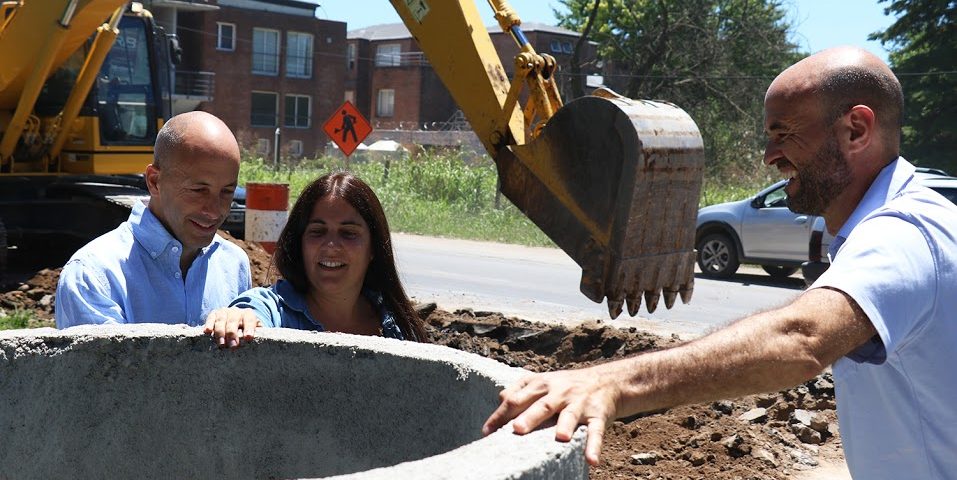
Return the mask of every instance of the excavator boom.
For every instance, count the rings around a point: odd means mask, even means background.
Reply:
[[[555,63],[553,58],[535,53],[520,30],[520,21],[504,0],[489,0],[499,24],[515,38],[520,50],[515,59],[516,75],[510,82],[474,2],[470,0],[390,0],[498,167],[502,192],[582,268],[581,291],[596,303],[606,299],[611,318],[617,317],[626,305],[630,315],[635,315],[643,299],[649,313],[655,310],[661,297],[669,309],[679,296],[685,303],[692,297],[694,274],[694,228],[703,167],[703,143],[697,127],[688,114],[676,106],[662,102],[630,100],[603,89],[562,106],[554,80]],[[517,102],[522,84],[528,86],[528,103],[521,109]]]

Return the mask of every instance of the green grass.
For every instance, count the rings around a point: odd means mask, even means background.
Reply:
[[[381,158],[347,163],[341,159],[323,158],[291,162],[283,161],[277,168],[259,158],[245,158],[240,173],[240,183],[255,182],[280,182],[290,184],[290,203],[294,201],[309,182],[326,173],[346,170],[356,175],[370,185],[380,199],[392,231],[424,235],[492,241],[537,246],[550,246],[554,245],[541,231],[504,197],[500,197],[496,206],[497,172],[491,160],[486,158],[468,159],[456,154],[422,154],[415,158],[405,158],[388,162]]]
[[[358,176],[371,186],[382,203],[392,231],[433,236],[493,241],[534,246],[555,246],[540,230],[503,196],[496,202],[497,170],[489,157],[468,158],[456,153],[439,154],[425,153],[412,158],[407,157],[387,162],[382,157],[350,162],[329,157],[293,161],[285,160],[274,167],[271,162],[249,155],[244,157],[240,174],[240,183],[255,182],[277,182],[290,184],[290,203],[294,201],[310,181],[329,172],[346,170]],[[757,166],[753,171],[727,173],[704,179],[699,207],[747,198],[774,181],[768,170]]]
[[[21,310],[17,309],[12,312],[6,313],[4,316],[0,317],[0,330],[6,330],[30,328],[31,320],[34,320],[34,313],[28,310]]]
[[[781,179],[776,173],[765,167],[760,166],[749,172],[736,172],[710,176],[706,175],[703,181],[701,196],[699,200],[699,207],[703,207],[721,203],[745,199],[754,195],[759,191]]]

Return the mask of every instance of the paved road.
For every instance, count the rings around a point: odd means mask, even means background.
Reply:
[[[421,302],[435,302],[442,308],[449,310],[463,308],[500,312],[506,315],[539,321],[575,323],[587,320],[608,319],[606,305],[592,302],[579,292],[580,268],[559,249],[525,247],[492,243],[395,234],[393,238],[399,271],[409,295]],[[783,305],[802,291],[804,282],[797,276],[780,281],[773,280],[759,269],[744,268],[729,281],[719,281],[696,277],[693,299],[687,306],[679,302],[670,310],[665,309],[662,301],[654,314],[649,314],[643,305],[636,318],[630,318],[625,311],[615,322],[623,326],[634,326],[661,334],[677,334],[683,337],[695,336],[753,312]]]

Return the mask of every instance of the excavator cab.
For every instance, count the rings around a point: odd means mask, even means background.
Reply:
[[[168,41],[165,33],[139,3],[122,0],[75,0],[51,1],[0,1],[0,274],[3,270],[7,244],[13,245],[11,261],[17,268],[62,264],[79,247],[125,220],[133,203],[148,194],[139,175],[153,159],[153,146],[157,132],[170,113],[170,79]]]
[[[496,163],[502,192],[582,268],[581,292],[596,303],[606,300],[610,316],[617,319],[625,305],[630,315],[636,315],[643,299],[649,313],[655,310],[661,297],[669,309],[679,296],[686,304],[692,296],[694,277],[694,231],[704,163],[703,143],[698,128],[688,114],[675,105],[659,101],[631,100],[604,88],[563,105],[555,79],[556,63],[553,57],[536,53],[520,29],[521,21],[505,0],[488,0],[501,27],[513,37],[520,50],[515,59],[515,75],[509,80],[474,3],[470,0],[390,0]],[[518,104],[524,89],[528,99],[523,109]]]

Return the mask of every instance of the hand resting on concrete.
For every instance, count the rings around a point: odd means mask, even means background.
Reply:
[[[253,310],[230,307],[213,310],[208,316],[204,328],[204,333],[212,335],[220,348],[227,348],[234,349],[239,347],[242,342],[250,342],[254,337],[256,328],[263,325]]]

